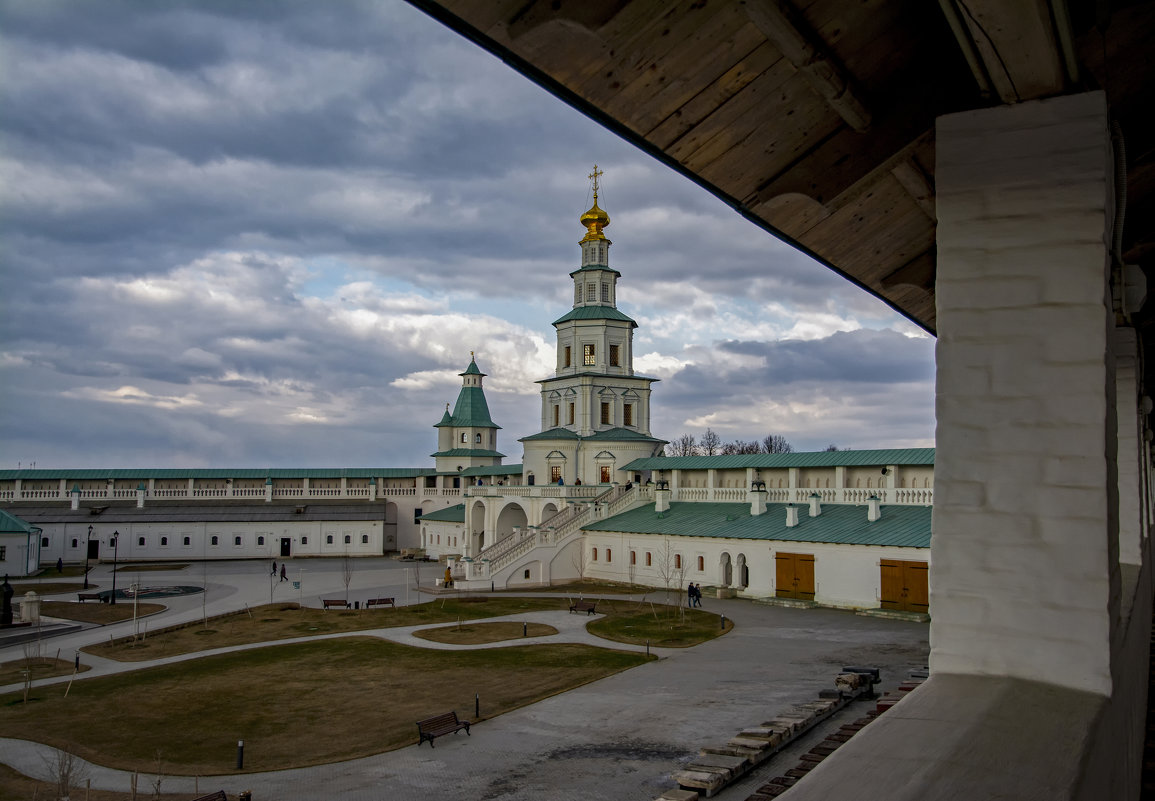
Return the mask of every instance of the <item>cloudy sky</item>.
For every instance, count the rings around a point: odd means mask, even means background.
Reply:
[[[402,2],[177,2],[14,0],[0,8],[0,467],[429,466],[442,408],[455,398],[470,351],[476,351],[507,463],[521,460],[518,439],[539,429],[537,380],[552,373],[555,319],[569,309],[592,163],[605,170],[600,205],[610,213],[611,262],[620,271],[619,306],[638,321],[635,369],[656,378],[653,431],[666,440],[712,427],[725,440],[781,434],[799,449],[933,445],[933,341],[879,302],[743,221],[714,197],[626,144],[480,50]]]

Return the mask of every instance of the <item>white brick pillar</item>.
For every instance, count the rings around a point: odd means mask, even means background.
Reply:
[[[937,430],[931,576],[931,669],[935,672],[1019,677],[1109,695],[1111,618],[1117,605],[1114,384],[1109,348],[1108,238],[1111,221],[1111,158],[1105,95],[1095,92],[950,115],[937,120]]]

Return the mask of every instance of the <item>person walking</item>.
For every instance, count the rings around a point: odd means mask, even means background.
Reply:
[[[285,563],[282,563],[280,570],[280,581],[287,581],[286,568],[287,567]]]
[[[692,608],[695,604],[695,590],[694,583],[690,581],[687,591],[688,595],[687,606]]]
[[[697,607],[701,608],[702,606],[701,600],[702,594],[700,583],[695,584],[695,602]]]
[[[277,572],[277,564],[276,560],[273,560],[272,565],[272,567],[270,575],[276,576]]]

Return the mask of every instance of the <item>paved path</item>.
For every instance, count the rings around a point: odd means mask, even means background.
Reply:
[[[199,779],[198,790],[252,790],[255,801],[307,799],[490,799],[508,801],[536,799],[652,799],[673,785],[668,776],[704,744],[726,740],[744,726],[759,723],[792,704],[814,698],[820,689],[829,688],[841,664],[873,664],[883,668],[884,686],[897,683],[911,666],[926,663],[927,625],[860,617],[848,612],[822,609],[787,609],[738,600],[706,600],[706,610],[724,613],[736,623],[732,633],[691,649],[661,649],[660,659],[473,726],[472,737],[462,734],[439,738],[435,748],[413,746],[348,762],[294,770]],[[259,574],[268,570],[251,562],[210,566],[208,614],[267,601],[268,586]],[[375,560],[360,573],[357,593],[403,596],[404,573],[397,563]],[[584,631],[585,616],[551,612],[505,618],[547,623],[559,629],[559,635],[529,639],[534,643],[556,641],[607,644]],[[0,760],[28,775],[46,778],[46,747],[20,740],[0,740]],[[119,663],[82,656],[93,668],[83,678],[201,656],[207,652],[141,663]],[[196,619],[202,614],[200,599],[179,598],[154,626]],[[456,647],[413,638],[411,631],[430,625],[322,636],[372,635],[426,647]],[[93,788],[128,790],[129,779],[126,773],[92,765]],[[344,590],[336,564],[330,572],[309,561],[318,595]],[[60,637],[74,647],[109,636],[99,629]],[[193,792],[193,778],[168,777],[162,789],[174,792]],[[131,630],[131,623],[107,627],[117,636]],[[19,657],[0,650],[0,662]],[[489,645],[516,647],[524,640]]]

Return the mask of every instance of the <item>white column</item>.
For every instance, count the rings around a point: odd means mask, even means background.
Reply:
[[[936,176],[938,227],[936,386],[937,441],[931,577],[931,667],[933,672],[1018,677],[1103,694],[1111,693],[1110,636],[1113,608],[1118,605],[1116,560],[1114,379],[1109,358],[1108,232],[1110,225],[1110,152],[1105,95],[1096,92],[949,115],[938,120]]]

